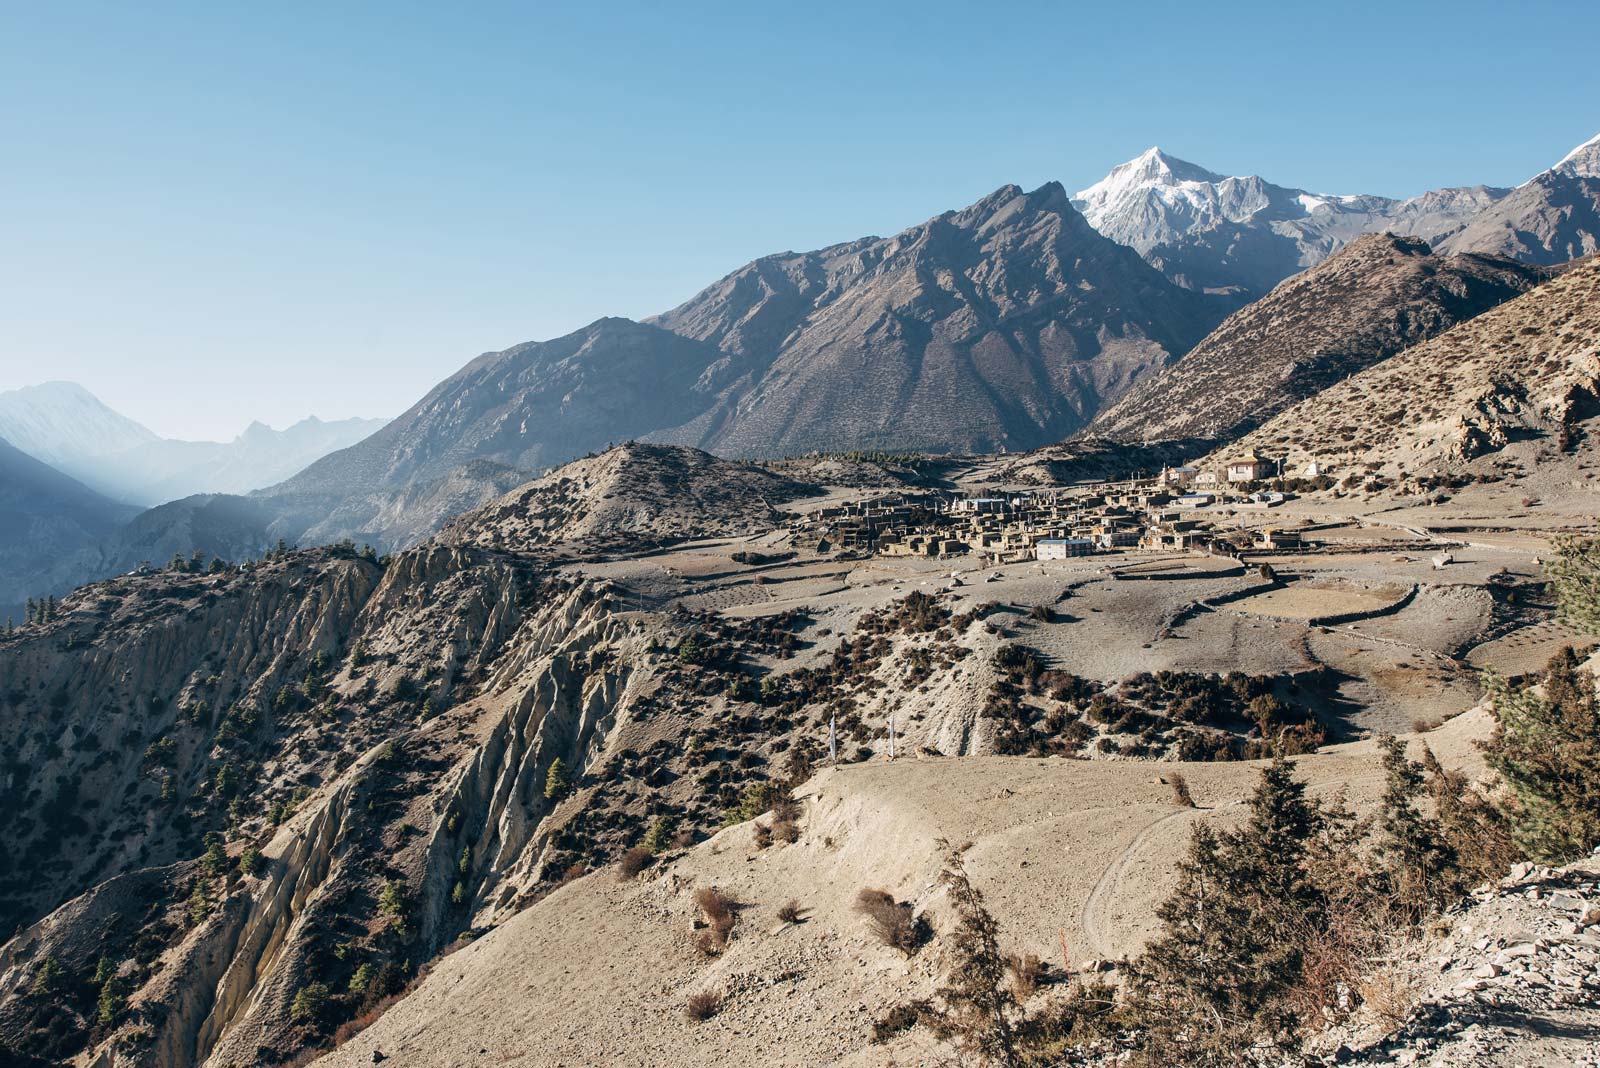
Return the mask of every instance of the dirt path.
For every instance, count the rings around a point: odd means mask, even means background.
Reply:
[[[1085,939],[1097,957],[1104,959],[1114,957],[1115,953],[1099,922],[1099,915],[1103,909],[1106,897],[1121,881],[1128,865],[1137,851],[1142,848],[1153,832],[1170,821],[1187,818],[1204,810],[1181,808],[1173,812],[1160,816],[1146,824],[1134,837],[1127,846],[1105,869],[1086,898],[1080,914],[1080,925]]]

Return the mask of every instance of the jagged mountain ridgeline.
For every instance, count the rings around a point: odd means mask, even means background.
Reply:
[[[1527,263],[1553,265],[1586,255],[1600,247],[1600,216],[1596,215],[1599,137],[1573,150],[1561,162],[1512,190],[1482,185],[1431,190],[1405,200],[1373,195],[1334,195],[1278,186],[1257,176],[1222,176],[1154,148],[1113,169],[1103,180],[1077,193],[1073,200],[1093,225],[1108,237],[1134,248],[1173,281],[1198,290],[1236,294],[1241,301],[1263,296],[1282,280],[1322,261],[1361,235],[1384,232],[1420,239],[1447,254],[1472,252],[1510,257]]]

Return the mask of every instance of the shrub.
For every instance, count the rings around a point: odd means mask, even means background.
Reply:
[[[917,951],[926,936],[926,923],[916,916],[911,905],[898,902],[887,890],[864,888],[859,891],[854,909],[865,917],[869,930],[887,946],[898,950],[909,957]]]
[[[788,924],[798,923],[802,916],[802,909],[796,899],[791,899],[777,909],[777,918],[782,922]]]
[[[704,916],[709,929],[703,934],[709,934],[711,943],[719,953],[726,945],[736,922],[737,901],[713,887],[703,887],[696,890],[692,897]]]
[[[630,880],[635,878],[654,861],[654,854],[648,849],[641,847],[632,847],[623,854],[618,863],[619,877],[624,880]]]
[[[686,1001],[685,1013],[688,1018],[696,1022],[702,1022],[715,1016],[722,1009],[724,1001],[723,994],[715,989],[692,993]]]
[[[1038,990],[1044,975],[1045,967],[1040,958],[1034,954],[1007,953],[1005,957],[1005,968],[1010,978],[1011,991],[1018,1004],[1025,1002]]]
[[[321,982],[314,982],[299,989],[294,996],[291,1003],[291,1019],[315,1025],[321,1022],[327,1009],[330,993],[328,986]]]
[[[799,839],[799,828],[793,820],[779,820],[772,825],[771,833],[774,838],[786,844],[792,844]]]
[[[264,859],[259,850],[253,846],[247,846],[241,853],[238,859],[238,869],[241,875],[252,877],[258,874],[263,867]]]
[[[1173,803],[1180,806],[1190,808],[1196,807],[1195,803],[1185,776],[1178,772],[1173,772],[1166,776],[1172,792]]]
[[[876,1044],[884,1043],[919,1024],[930,1009],[929,1003],[925,1001],[915,1001],[895,1005],[882,1016],[873,1022],[871,1033],[871,1041]]]

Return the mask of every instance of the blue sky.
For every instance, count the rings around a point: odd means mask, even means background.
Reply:
[[[1208,167],[1327,192],[1410,194],[1445,184],[1517,184],[1600,130],[1600,3],[1164,4],[744,4],[34,4],[0,0],[0,320],[0,390],[56,377],[79,381],[117,408],[170,436],[230,437],[251,420],[396,414],[478,352],[568,332],[604,314],[642,317],[668,308],[754,256],[897,230],[1013,181],[1030,188],[1053,178],[1075,190],[1152,144]]]

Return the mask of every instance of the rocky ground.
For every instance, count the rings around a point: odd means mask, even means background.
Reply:
[[[1378,1017],[1369,1006],[1351,1025],[1331,1031],[1319,1040],[1325,1063],[1364,1065],[1410,1065],[1419,1068],[1559,1068],[1600,1065],[1600,853],[1585,861],[1555,870],[1521,863],[1501,883],[1476,890],[1471,904],[1443,917],[1434,936],[1404,949],[1382,977],[1395,998],[1384,1006],[1399,1019]]]

